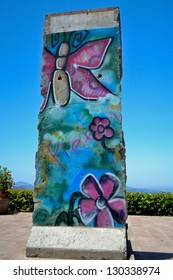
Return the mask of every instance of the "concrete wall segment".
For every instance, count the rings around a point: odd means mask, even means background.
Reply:
[[[60,13],[50,14],[46,15],[45,23],[44,28],[43,34],[46,35],[46,34],[66,32],[70,31],[88,29],[92,29],[106,27],[119,26],[119,8],[110,8],[106,9],[89,10],[85,11],[79,11],[67,13]]]

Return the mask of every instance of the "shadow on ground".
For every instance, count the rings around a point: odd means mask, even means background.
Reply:
[[[173,261],[173,253],[169,253],[155,252],[146,252],[134,251],[133,253],[135,261],[136,260],[167,260],[172,259]]]
[[[156,252],[139,251],[133,251],[130,240],[128,240],[127,243],[128,251],[128,255],[127,257],[130,261],[131,259],[138,260],[167,260],[172,259],[173,261],[173,253]]]

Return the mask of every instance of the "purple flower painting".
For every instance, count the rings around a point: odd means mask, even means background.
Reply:
[[[111,139],[114,135],[114,130],[110,127],[110,123],[109,119],[106,118],[94,117],[91,124],[90,124],[89,128],[93,134],[93,136],[97,141],[101,141],[105,138]]]
[[[97,180],[92,174],[87,175],[81,183],[81,191],[84,197],[79,200],[79,212],[82,222],[86,225],[93,221],[94,222],[94,226],[99,227],[114,227],[114,221],[116,221],[120,224],[124,224],[127,217],[126,202],[125,198],[117,196],[118,191],[120,186],[119,181],[113,174],[108,173],[101,176],[99,183]]]

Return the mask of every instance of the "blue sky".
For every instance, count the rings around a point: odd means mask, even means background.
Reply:
[[[38,120],[38,114],[42,98],[40,94],[40,74],[43,42],[42,35],[45,15],[50,13],[99,8],[103,8],[119,6],[121,15],[122,36],[123,73],[122,84],[122,103],[123,127],[126,144],[127,168],[127,186],[148,186],[152,187],[159,186],[173,186],[173,166],[172,162],[173,154],[173,35],[173,2],[169,0],[147,0],[143,1],[135,0],[97,0],[77,1],[65,0],[61,1],[49,0],[38,1],[28,0],[10,0],[1,3],[0,29],[1,42],[0,47],[1,58],[0,64],[0,165],[8,167],[12,172],[14,181],[25,181],[33,184],[35,177],[35,155],[38,143],[38,134],[37,130]]]

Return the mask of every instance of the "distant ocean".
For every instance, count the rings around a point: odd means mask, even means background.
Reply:
[[[135,187],[127,186],[126,188],[127,192],[136,192],[153,193],[163,193],[161,192],[169,193],[173,193],[173,187]],[[16,182],[13,188],[15,190],[33,190],[34,188],[34,186],[33,185],[26,182]]]
[[[135,187],[127,186],[126,188],[127,192],[137,192],[152,193],[163,193],[161,192],[168,193],[173,193],[173,187]]]

